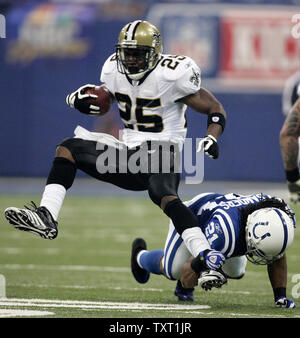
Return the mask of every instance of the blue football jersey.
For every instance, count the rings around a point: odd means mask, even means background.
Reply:
[[[246,253],[245,231],[244,227],[241,223],[241,209],[250,204],[257,204],[261,199],[261,197],[270,197],[267,195],[256,194],[252,195],[240,195],[232,193],[228,194],[205,193],[197,196],[186,203],[197,217],[199,222],[199,225],[206,237],[212,249],[214,249],[222,252],[226,258],[243,255]]]

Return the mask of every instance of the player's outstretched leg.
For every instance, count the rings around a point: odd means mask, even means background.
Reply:
[[[30,232],[38,235],[46,239],[52,239],[56,238],[58,233],[57,226],[58,215],[62,206],[67,190],[72,186],[76,173],[76,165],[70,150],[63,146],[57,146],[56,155],[53,162],[42,197],[39,208],[36,206],[34,202],[32,202],[32,208],[23,209],[15,207],[10,207],[5,210],[5,218],[17,229]],[[67,139],[61,143],[63,144],[69,142],[73,139]]]
[[[138,238],[133,241],[132,246],[131,265],[131,269],[135,279],[140,283],[146,283],[149,278],[151,273],[159,275],[163,274],[161,266],[161,261],[164,255],[164,250],[157,250],[147,251],[146,243],[143,238]]]
[[[5,216],[8,221],[12,225],[17,229],[30,232],[40,236],[46,239],[53,239],[57,236],[58,232],[57,227],[57,222],[53,218],[51,214],[47,208],[42,206],[38,208],[32,201],[32,209],[26,207],[26,209],[22,209],[14,207],[10,207],[5,210]]]
[[[137,257],[140,252],[147,249],[146,242],[141,238],[137,238],[133,241],[132,245],[131,258],[131,270],[133,275],[137,282],[141,283],[141,284],[145,283],[149,280],[150,274],[149,272],[144,269],[140,267],[137,261]]]
[[[179,301],[194,301],[194,296],[193,294],[194,288],[183,288],[182,284],[181,283],[179,279],[177,282],[177,284],[175,290],[174,295],[177,296]]]

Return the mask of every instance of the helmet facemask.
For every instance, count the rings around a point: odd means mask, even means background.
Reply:
[[[270,264],[277,260],[283,256],[283,253],[279,255],[275,256],[268,256],[260,249],[257,246],[258,243],[256,243],[251,239],[249,235],[250,233],[247,234],[246,237],[247,250],[246,255],[247,259],[252,263],[256,265],[265,265]]]
[[[127,74],[129,78],[134,80],[138,80],[142,78],[145,74],[154,68],[158,60],[159,56],[156,52],[155,48],[147,46],[130,45],[125,43],[123,44],[118,44],[116,47],[116,55],[118,71],[123,74]]]

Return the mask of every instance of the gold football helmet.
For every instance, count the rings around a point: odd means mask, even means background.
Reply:
[[[118,43],[116,46],[116,56],[118,68],[118,71],[124,74],[127,74],[130,79],[137,80],[141,79],[146,73],[154,68],[159,60],[162,52],[162,45],[160,32],[154,25],[146,21],[136,20],[137,21],[131,22],[124,26],[120,33]]]

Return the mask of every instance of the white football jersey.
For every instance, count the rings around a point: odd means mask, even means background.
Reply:
[[[186,56],[166,55],[162,55],[160,60],[156,66],[144,80],[137,81],[131,80],[124,74],[118,73],[115,53],[107,59],[103,66],[100,81],[105,83],[110,92],[114,95],[118,104],[120,115],[125,127],[123,131],[121,139],[127,146],[132,147],[136,146],[147,140],[165,140],[183,144],[186,136],[186,124],[185,113],[187,106],[178,100],[188,95],[196,93],[200,88],[201,80],[200,73],[200,69],[192,59]]]

